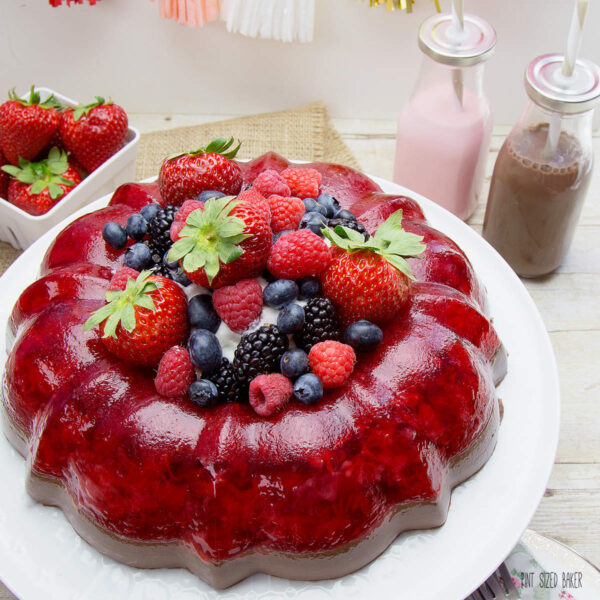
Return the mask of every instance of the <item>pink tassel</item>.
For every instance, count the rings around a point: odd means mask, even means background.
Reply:
[[[159,16],[164,19],[172,19],[178,21],[180,24],[192,27],[199,27],[208,22],[219,19],[220,9],[220,0],[158,0]],[[83,1],[81,0],[67,0],[70,1]],[[53,2],[62,0],[49,0]],[[98,0],[88,0],[94,2]]]

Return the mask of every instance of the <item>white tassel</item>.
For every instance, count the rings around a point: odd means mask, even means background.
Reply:
[[[271,39],[287,42],[297,41],[308,42],[313,41],[315,12],[315,0],[221,0],[221,18],[226,24],[228,31],[256,38]]]

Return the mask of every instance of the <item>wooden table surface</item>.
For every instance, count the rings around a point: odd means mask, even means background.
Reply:
[[[600,250],[600,134],[593,138],[596,169],[572,246],[562,265],[554,274],[535,280],[523,280],[538,308],[549,332],[556,356],[561,386],[562,406],[560,439],[554,467],[546,492],[530,525],[531,529],[567,544],[596,564],[600,565]],[[363,171],[388,179],[392,177],[395,137],[395,122],[386,120],[334,119],[334,124],[359,161]],[[154,115],[130,114],[130,122],[142,132],[223,119],[224,115]],[[509,127],[495,126],[487,168],[484,197],[485,199],[495,158]],[[468,222],[477,232],[481,232],[485,207],[483,202]],[[0,583],[0,600],[15,599]]]

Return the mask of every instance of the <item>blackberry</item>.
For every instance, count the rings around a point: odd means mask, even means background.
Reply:
[[[294,334],[294,338],[296,345],[308,353],[314,344],[327,340],[339,340],[341,336],[341,332],[336,312],[330,300],[323,297],[317,297],[309,300],[305,307],[305,321],[304,325],[300,331]]]
[[[163,258],[164,252],[161,246],[152,239],[148,239],[143,242],[150,249],[151,255],[151,263],[149,267],[155,274],[165,277],[170,278],[172,274],[164,263]]]
[[[170,228],[179,207],[169,205],[160,210],[151,220],[148,225],[148,232],[150,239],[156,246],[162,250],[160,254],[161,260],[164,253],[172,244],[170,236]]]
[[[235,368],[227,358],[223,357],[220,366],[214,371],[208,374],[203,374],[204,378],[214,383],[218,391],[219,400],[225,402],[237,402],[242,401],[242,397],[241,387],[237,377]]]
[[[329,219],[328,224],[328,228],[334,229],[338,225],[340,225],[356,231],[364,236],[365,240],[369,239],[370,236],[364,226],[356,221],[348,219],[333,218],[335,219]]]
[[[233,365],[242,390],[247,394],[247,389],[253,378],[260,374],[278,372],[281,358],[289,346],[289,339],[275,325],[267,324],[254,331],[243,335],[240,342],[235,351]]]

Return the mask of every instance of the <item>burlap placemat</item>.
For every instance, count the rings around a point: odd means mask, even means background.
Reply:
[[[356,159],[333,126],[323,102],[316,102],[298,108],[263,114],[237,118],[193,126],[153,132],[141,135],[135,176],[138,180],[157,174],[164,157],[172,153],[200,147],[216,137],[226,137],[233,136],[243,141],[240,158],[252,158],[271,150],[291,159],[335,162],[359,168]],[[0,274],[2,274],[21,252],[0,241]]]
[[[137,163],[136,175],[139,180],[156,174],[165,156],[177,152],[201,147],[216,137],[234,137],[243,141],[239,154],[240,158],[253,158],[269,151],[274,151],[290,159],[335,162],[359,168],[357,161],[334,127],[323,103],[317,102],[298,108],[251,116],[237,118],[188,127],[183,127],[143,134],[140,139],[139,155]]]

